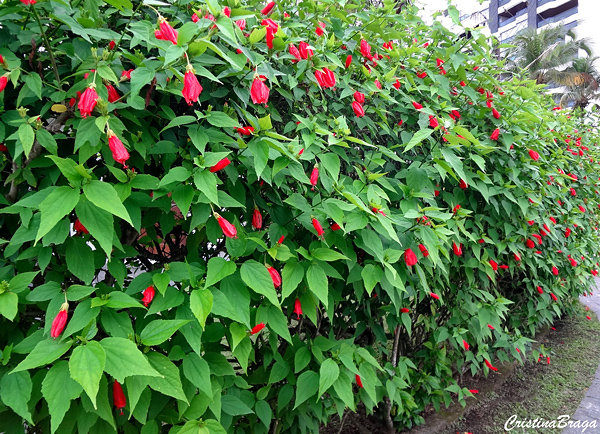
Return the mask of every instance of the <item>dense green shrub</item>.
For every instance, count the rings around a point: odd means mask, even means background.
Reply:
[[[421,420],[419,413],[430,403],[436,408],[471,397],[464,373],[487,373],[497,362],[540,356],[526,352],[536,329],[568,311],[596,268],[598,208],[596,173],[598,158],[596,120],[554,111],[532,82],[498,82],[502,70],[485,38],[475,31],[463,39],[437,23],[427,27],[411,10],[389,2],[374,10],[346,1],[280,2],[269,12],[255,1],[164,2],[119,0],[4,2],[0,11],[0,124],[2,186],[0,281],[1,425],[3,432],[89,433],[307,433],[359,403],[399,428]]]

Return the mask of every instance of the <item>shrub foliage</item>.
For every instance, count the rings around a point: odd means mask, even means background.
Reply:
[[[540,356],[528,350],[536,330],[569,310],[596,270],[598,215],[596,119],[554,110],[531,81],[497,81],[502,69],[485,37],[474,31],[462,38],[437,22],[427,27],[411,8],[388,1],[376,9],[348,1],[255,2],[226,1],[88,0],[32,2],[6,1],[0,10],[0,126],[2,186],[0,281],[0,416],[6,433],[314,433],[331,418],[360,407],[378,414],[392,428],[421,422],[421,410],[471,398],[465,374],[488,373],[500,362]],[[458,23],[456,8],[449,15]]]

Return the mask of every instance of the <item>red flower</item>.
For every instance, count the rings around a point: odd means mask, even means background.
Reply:
[[[423,106],[419,103],[413,101],[412,104],[416,110],[419,110],[423,108]]]
[[[228,17],[232,16],[231,15],[231,9],[229,7],[225,7],[223,10],[223,14]]]
[[[312,222],[313,226],[319,237],[322,237],[324,233],[324,231],[318,220],[316,218],[312,218]]]
[[[542,290],[541,286],[537,286],[537,288],[536,288],[539,294],[543,294],[543,288]]]
[[[440,296],[439,298],[439,295],[436,294],[432,292],[431,291],[430,296],[433,298],[437,300],[439,300]]]
[[[409,248],[405,250],[405,261],[406,265],[410,267],[414,265],[418,262],[418,260],[415,254],[412,250],[413,249]]]
[[[429,255],[429,253],[427,249],[423,244],[419,244],[419,246],[418,246],[424,257],[428,257]]]
[[[429,123],[430,127],[435,128],[439,126],[439,122],[438,121],[433,115],[429,115]]]
[[[295,57],[296,59],[297,60],[292,60],[292,62],[296,62],[302,60],[302,58],[298,49],[294,44],[290,44],[289,47],[289,53]]]
[[[285,236],[281,236],[278,241],[277,244],[282,244],[284,240]]]
[[[559,273],[559,271],[557,267],[553,266],[552,268],[552,272],[554,275],[558,275]]]
[[[362,104],[365,100],[365,96],[363,93],[356,91],[353,95],[355,101]]]
[[[464,189],[468,188],[468,185],[462,178],[459,183],[459,187],[464,190]]]
[[[31,5],[36,4],[36,0],[21,0],[21,2],[25,5]]]
[[[346,69],[348,69],[352,62],[352,55],[348,55],[346,59],[345,64]]]
[[[499,268],[503,269],[507,269],[510,267],[507,265],[499,265]]]
[[[578,207],[581,212],[584,213],[585,213],[586,210],[585,209],[582,205],[579,205]]]
[[[68,307],[69,307],[67,303],[63,303],[60,308],[58,313],[52,322],[51,329],[51,337],[55,339],[60,336],[64,329],[66,325],[68,318]]]
[[[313,55],[313,51],[306,42],[302,41],[299,44],[299,51],[302,58],[303,59],[307,59]]]
[[[114,40],[111,40],[108,46],[109,50],[113,50],[115,48],[116,44]]]
[[[489,329],[494,330],[496,329],[490,324],[489,324],[487,325]]]
[[[76,234],[76,235],[85,234],[89,234],[89,232],[81,222],[78,217],[74,224],[73,228]]]
[[[121,81],[127,80],[125,79],[131,80],[131,74],[134,70],[135,69],[130,69],[128,70],[123,70],[121,74]]]
[[[500,113],[494,108],[492,110],[493,117],[497,119],[500,119],[501,117]]]
[[[314,186],[316,186],[318,181],[319,173],[318,165],[315,165],[313,168],[310,178],[310,182],[314,190]]]
[[[338,223],[334,223],[329,227],[333,230],[336,231],[341,229],[340,225]]]
[[[142,300],[141,300],[144,305],[144,306],[148,307],[148,306],[152,301],[155,296],[155,290],[153,286],[149,286],[142,292],[143,296]]]
[[[315,76],[321,88],[327,88],[335,86],[336,80],[334,72],[327,68],[323,68],[323,71],[318,71],[320,70],[315,71]]]
[[[368,59],[370,60],[374,57],[371,54],[371,48],[369,44],[366,40],[362,39],[360,43],[360,50],[362,55]]]
[[[81,97],[78,103],[78,109],[80,110],[82,118],[86,118],[89,114],[90,115],[97,103],[98,96],[94,84],[91,84],[84,92]]]
[[[178,35],[178,31],[173,28],[167,21],[163,16],[159,16],[158,21],[160,30],[158,35],[155,31],[155,36],[159,39],[171,41],[175,46],[177,43]]]
[[[353,102],[352,103],[352,107],[354,112],[357,117],[363,117],[365,116],[365,112],[363,107],[362,104],[356,101],[355,101]]]
[[[265,104],[268,102],[269,94],[269,89],[263,82],[260,78],[256,77],[253,81],[251,88],[251,97],[254,104]]]
[[[427,74],[425,71],[421,71],[423,72],[417,73],[417,75],[418,77],[423,79],[424,78],[428,75]]]
[[[280,287],[282,282],[281,277],[278,271],[273,267],[269,265],[265,265],[272,279],[273,283],[275,287],[276,288]]]
[[[123,410],[122,410],[126,405],[126,400],[121,384],[116,381],[118,380],[115,380],[113,384],[113,402],[118,411],[119,410],[120,410],[120,414],[123,415]]]
[[[355,374],[355,378],[357,385],[361,388],[363,388],[363,384],[361,380],[361,377],[357,374]]]
[[[408,313],[411,311],[407,308],[401,308],[400,311],[402,313]]]
[[[128,166],[124,165],[130,156],[127,150],[120,139],[116,136],[112,130],[108,129],[107,134],[109,147],[112,153],[113,159],[118,163],[122,164],[125,168]]]
[[[461,256],[463,252],[462,251],[462,243],[460,246],[453,242],[453,250],[456,256]]]
[[[255,325],[251,330],[251,335],[253,335],[259,332],[263,329],[264,329],[265,325],[264,323],[262,323]]]
[[[195,12],[194,14],[192,14],[191,18],[194,23],[196,23],[198,22],[200,18],[199,17]],[[158,37],[155,31],[155,36],[159,39],[163,39],[159,37]]]
[[[236,127],[235,129],[240,135],[244,136],[248,136],[253,134],[254,130],[254,128],[250,126],[245,126],[247,127]]]
[[[492,370],[495,371],[499,370],[491,364],[487,359],[484,359],[484,361],[487,367]]]
[[[535,243],[530,239],[527,239],[526,243],[527,247],[533,249],[535,247]]]
[[[566,228],[565,233],[565,237],[568,238],[570,236],[571,232],[570,228]]]
[[[112,103],[116,101],[120,98],[120,96],[115,88],[110,84],[109,84],[105,86],[108,92],[108,100],[111,104]]]
[[[436,58],[436,63],[439,68],[444,62],[442,59],[438,58]]]
[[[396,89],[400,89],[401,85],[401,82],[400,84],[399,79],[396,79],[396,82],[393,83],[393,85]]]
[[[452,212],[453,210],[453,214],[457,214],[456,213],[461,207],[460,205],[456,205],[453,209]]]
[[[262,215],[259,209],[255,208],[253,212],[252,221],[252,225],[255,229],[260,230],[262,227]]]
[[[586,317],[586,319],[591,320],[591,318],[588,314]]]
[[[217,213],[213,214],[216,219],[217,219],[218,223],[222,230],[224,235],[227,237],[232,238],[237,238],[237,231],[234,225],[222,217]]]
[[[550,220],[555,224],[557,223],[556,219],[553,217],[549,217]]]
[[[242,20],[236,20],[235,23],[242,32],[245,29],[246,25],[246,20],[244,19],[240,19]]]
[[[267,46],[269,49],[273,49],[273,43],[274,35],[273,28],[270,26],[269,25],[266,29],[266,42]]]
[[[316,26],[315,32],[318,36],[322,36],[324,34],[324,30],[326,26],[327,25],[323,22],[319,22],[317,28]]]
[[[212,173],[217,172],[221,170],[231,163],[231,162],[227,157],[223,159],[210,168],[210,172]]]
[[[532,236],[536,238],[538,242],[538,245],[541,245],[542,243],[542,237],[540,235],[536,234],[532,234]]]
[[[203,89],[198,80],[195,74],[193,67],[189,63],[186,68],[186,72],[184,76],[184,86],[182,92],[183,97],[189,106],[193,105],[193,103],[198,101],[198,98],[201,93]]]
[[[490,137],[491,140],[493,140],[497,141],[499,139],[500,131],[497,127],[493,132]]]
[[[478,394],[479,392],[478,390],[474,389],[470,389],[469,392],[473,394]]]
[[[489,260],[489,262],[491,266],[494,271],[497,271],[498,268],[498,264],[493,260]]]
[[[551,298],[555,301],[557,301],[557,297],[552,293],[550,293]]]
[[[382,86],[378,79],[375,79],[374,83],[375,85],[378,89],[382,89]]]
[[[535,161],[537,161],[539,159],[540,155],[535,151],[530,149],[528,152],[531,158]]]
[[[294,304],[294,313],[298,314],[297,315],[297,319],[300,319],[300,317],[303,313],[301,303],[299,299],[297,297]]]
[[[518,253],[514,253],[514,257],[516,261],[520,261],[521,259],[520,255]]]
[[[271,1],[261,10],[261,14],[266,15],[267,15],[271,12],[275,5],[275,1]]]

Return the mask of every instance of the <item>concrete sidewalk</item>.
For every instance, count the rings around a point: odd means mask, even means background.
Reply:
[[[571,417],[570,422],[572,425],[563,430],[561,434],[582,434],[580,433],[595,434],[600,433],[600,366],[596,372],[592,383],[576,411]],[[581,303],[587,306],[600,318],[600,277],[595,277],[595,283],[594,296],[580,297]]]

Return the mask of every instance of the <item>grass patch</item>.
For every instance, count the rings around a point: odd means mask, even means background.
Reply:
[[[478,397],[479,401],[458,421],[450,426],[444,434],[471,432],[475,434],[488,433],[503,433],[505,421],[515,413],[519,421],[540,418],[550,421],[562,415],[572,416],[593,380],[595,372],[600,364],[600,342],[597,338],[600,331],[600,323],[593,312],[585,312],[582,306],[580,312],[576,315],[557,322],[555,326],[556,330],[551,330],[541,342],[551,355],[551,365],[547,364],[545,358],[539,364],[529,359],[522,365],[517,366],[501,388]],[[539,433],[550,434],[559,434],[563,429],[553,428],[528,429],[514,428],[510,433],[517,434]],[[587,313],[592,317],[591,321],[586,319]]]

